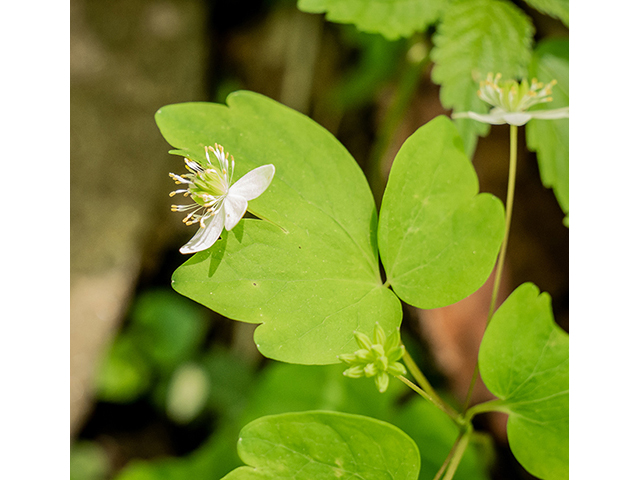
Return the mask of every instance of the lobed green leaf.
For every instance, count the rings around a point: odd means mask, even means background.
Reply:
[[[443,86],[439,92],[442,105],[457,112],[470,111],[486,113],[489,106],[477,97],[478,81],[484,79],[488,73],[502,73],[504,79],[524,76],[531,57],[531,47],[534,29],[530,19],[518,8],[511,3],[500,0],[454,0],[446,10],[433,38],[434,46],[432,57],[435,64],[432,74],[433,81]],[[486,135],[489,130],[489,125],[467,119],[457,119],[456,123],[462,136],[467,154],[472,157],[478,135]]]
[[[418,478],[420,467],[420,454],[413,440],[393,425],[365,416],[323,411],[299,412],[262,417],[250,423],[242,429],[238,443],[238,452],[241,458],[248,466],[240,467],[225,476],[224,480],[265,479],[314,479],[357,478],[371,480],[395,479],[410,480]]]
[[[488,389],[501,400],[499,408],[509,413],[507,429],[509,443],[515,457],[531,474],[543,479],[568,479],[569,472],[569,336],[554,322],[549,294],[540,294],[539,289],[531,283],[526,283],[517,288],[498,310],[490,322],[482,342],[479,354],[480,373]]]
[[[394,294],[382,286],[378,264],[376,239],[377,217],[373,198],[363,173],[349,153],[330,133],[307,117],[268,98],[252,92],[237,92],[227,97],[228,106],[205,103],[190,103],[166,106],[157,112],[156,120],[165,139],[177,149],[173,153],[204,162],[204,146],[219,143],[235,157],[236,178],[261,165],[273,163],[277,172],[267,191],[249,204],[250,211],[263,220],[244,219],[230,232],[225,232],[210,249],[194,255],[174,273],[172,284],[178,292],[234,320],[259,324],[254,337],[259,350],[267,357],[292,363],[313,364],[338,363],[337,355],[356,351],[353,331],[372,332],[377,321],[389,334],[399,326],[401,319],[400,303]]]
[[[504,235],[505,224],[502,204],[496,197],[485,193],[478,195],[478,180],[472,165],[464,153],[461,139],[453,123],[446,117],[440,116],[417,130],[402,146],[393,163],[381,208],[378,237],[381,257],[389,282],[398,296],[407,303],[422,308],[435,308],[452,304],[473,293],[486,281],[492,270]]]

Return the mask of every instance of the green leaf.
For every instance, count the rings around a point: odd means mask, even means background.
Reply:
[[[543,13],[559,19],[567,26],[569,26],[569,0],[525,0],[528,4]]]
[[[559,119],[557,120],[532,120],[526,124],[526,137],[527,145],[530,150],[536,151],[542,183],[548,188],[553,188],[555,195],[562,210],[568,215],[569,211],[569,119]],[[539,109],[553,109],[569,106],[569,40],[548,40],[541,43],[535,50],[530,69],[530,75],[545,83],[554,79],[558,82],[553,88],[553,102],[542,104]]]
[[[524,76],[531,57],[531,46],[534,29],[530,19],[519,9],[512,4],[501,0],[455,0],[446,11],[433,39],[434,45],[431,57],[435,64],[432,74],[432,79],[441,86],[440,95],[442,105],[457,112],[472,111],[485,114],[489,106],[477,97],[478,81],[484,79],[488,73],[502,73],[504,79]],[[455,121],[462,136],[467,153],[470,157],[475,149],[477,135],[486,135],[490,127],[486,124],[468,119],[460,119]]]
[[[298,8],[303,11],[311,13],[326,13],[326,19],[332,22],[354,24],[359,30],[369,33],[380,33],[389,40],[394,40],[400,37],[408,37],[417,32],[425,31],[427,27],[437,21],[449,0],[340,0],[298,0]]]
[[[361,478],[369,480],[382,479],[397,479],[408,480],[417,479],[420,468],[420,454],[413,440],[396,427],[384,422],[363,416],[332,412],[312,411],[300,413],[290,413],[263,417],[252,422],[242,429],[238,443],[238,452],[241,458],[248,466],[240,467],[223,478],[227,480],[250,479],[308,479]]]
[[[452,304],[476,291],[486,280],[492,271],[504,233],[504,212],[500,200],[489,194],[478,194],[478,180],[472,165],[464,153],[460,137],[453,123],[446,117],[440,116],[420,128],[404,143],[393,163],[380,211],[379,239],[380,253],[387,277],[395,292],[403,301],[420,308],[435,308]]]
[[[356,351],[353,330],[369,332],[378,321],[388,334],[400,325],[402,307],[394,294],[382,286],[378,264],[376,239],[377,217],[373,198],[363,173],[349,153],[330,133],[307,117],[263,96],[250,92],[236,92],[228,97],[228,106],[205,103],[180,104],[163,107],[156,115],[156,120],[166,140],[179,150],[174,152],[203,162],[205,145],[220,143],[235,157],[236,179],[257,166],[273,163],[276,169],[275,177],[266,192],[249,204],[250,211],[264,220],[244,219],[230,232],[225,232],[212,248],[195,255],[175,272],[172,281],[177,291],[234,320],[261,324],[256,330],[254,338],[260,351],[267,357],[292,363],[319,364],[338,363],[337,355]]]
[[[499,309],[489,324],[480,348],[479,361],[480,373],[489,390],[501,400],[498,408],[509,413],[507,429],[510,447],[518,461],[532,474],[543,479],[567,479],[569,470],[569,336],[553,320],[550,295],[544,293],[540,294],[539,289],[531,283],[525,283],[515,290]]]

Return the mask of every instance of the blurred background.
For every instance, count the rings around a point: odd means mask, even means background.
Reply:
[[[258,353],[252,340],[254,326],[229,321],[170,290],[170,275],[186,258],[177,251],[195,232],[170,211],[172,183],[167,172],[182,170],[181,158],[171,156],[154,122],[154,111],[167,104],[190,101],[224,102],[227,94],[240,88],[259,92],[310,116],[334,134],[347,148],[365,172],[379,203],[392,159],[404,140],[420,126],[446,111],[440,104],[438,86],[430,81],[431,63],[425,58],[423,37],[388,41],[379,35],[360,33],[352,26],[326,22],[323,16],[299,12],[293,0],[250,0],[239,2],[204,0],[71,0],[71,478],[79,480],[220,478],[241,463],[234,449],[240,427],[264,414],[319,408],[366,414],[395,422],[419,443],[420,428],[405,418],[413,407],[400,385],[387,395],[377,395],[372,383],[343,382],[340,366],[304,367],[269,362]],[[542,187],[535,156],[522,147],[503,298],[519,284],[530,280],[552,295],[556,321],[568,331],[568,229],[561,224],[564,216],[552,192]],[[403,338],[426,374],[455,401],[463,398],[474,366],[488,308],[490,289],[486,288],[453,306],[427,312],[405,307]],[[511,457],[504,437],[504,417],[480,418],[478,428],[494,438],[496,446],[480,445],[462,478],[529,478]],[[508,150],[508,128],[494,127],[488,137],[479,139],[474,161],[482,190],[505,198]],[[516,2],[534,21],[538,38],[569,35],[563,24]],[[439,466],[423,459],[424,478],[431,478]],[[489,397],[487,391],[478,388],[475,401]],[[483,472],[473,473],[472,462],[483,463]],[[395,402],[407,407],[399,413],[392,413]]]

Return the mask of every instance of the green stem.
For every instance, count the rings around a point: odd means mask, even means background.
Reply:
[[[428,380],[421,371],[409,353],[405,345],[405,349],[403,357],[404,362],[410,372],[421,388],[435,398],[437,398],[442,403],[444,403],[439,397],[434,389],[431,385]]]
[[[461,432],[454,443],[445,460],[440,468],[436,474],[433,480],[440,480],[440,479],[446,470],[452,459],[455,452],[456,452],[458,444],[459,444],[461,439],[465,432]]]
[[[511,224],[514,199],[517,158],[517,126],[510,124],[510,155],[505,217],[505,234],[499,254],[497,264],[488,316],[485,328],[489,325],[495,311],[499,288],[503,272],[507,247]],[[479,372],[478,362],[476,361],[474,370],[463,408],[463,412],[467,412]]]
[[[463,457],[465,451],[469,443],[470,437],[473,430],[471,426],[462,436],[457,444],[454,449],[450,462],[443,480],[452,480],[453,477]]]
[[[459,426],[465,425],[465,422],[462,417],[459,413],[454,411],[440,400],[439,397],[435,397],[435,398],[426,392],[417,385],[412,382],[405,377],[401,375],[397,375],[396,377],[408,386],[422,397],[433,404],[447,415]]]
[[[493,411],[509,413],[509,409],[503,400],[493,400],[485,402],[475,405],[467,410],[464,417],[465,421],[470,422],[473,417],[478,414]]]

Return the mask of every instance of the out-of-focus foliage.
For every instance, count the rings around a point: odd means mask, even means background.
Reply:
[[[560,19],[566,26],[569,26],[569,0],[525,0],[527,3],[541,12],[551,16],[552,17]]]
[[[245,408],[235,409],[235,414],[225,414],[210,438],[197,450],[185,457],[133,462],[118,475],[117,480],[149,480],[201,478],[220,478],[243,463],[236,453],[235,443],[243,426],[263,416],[320,409],[369,416],[398,426],[416,442],[420,451],[421,461],[420,480],[431,480],[436,473],[457,435],[458,429],[444,413],[420,399],[415,399],[405,405],[401,401],[406,391],[400,381],[392,380],[386,393],[382,395],[377,392],[373,383],[365,379],[355,380],[344,377],[341,372],[345,368],[341,365],[323,366],[307,366],[277,363],[272,363],[259,372],[250,373],[246,370],[240,375],[249,381],[242,391],[238,390],[237,376],[232,374],[215,382],[219,391],[226,395],[233,391],[237,392],[236,400]],[[476,447],[467,450],[460,467],[464,479],[473,480],[487,480],[486,467],[480,452]],[[220,363],[242,363],[224,351],[220,350],[212,353]],[[420,419],[412,416],[417,413]],[[229,412],[225,409],[219,412]]]
[[[72,446],[70,454],[70,480],[103,480],[107,478],[109,470],[109,460],[104,450],[96,443],[85,441],[81,441]]]
[[[390,41],[379,35],[363,33],[350,26],[346,26],[341,29],[341,41],[349,48],[354,50],[357,54],[356,60],[350,64],[344,74],[339,77],[336,82],[327,93],[325,101],[331,109],[342,111],[354,109],[373,102],[378,91],[386,84],[398,76],[400,67],[408,45],[405,40]],[[219,100],[224,102],[224,97]]]
[[[138,346],[133,338],[124,335],[116,338],[110,349],[109,353],[100,366],[96,380],[96,391],[98,398],[109,402],[126,403],[133,401],[146,391],[149,387],[151,382],[151,369],[146,359],[140,352]]]
[[[559,119],[557,120],[531,120],[526,126],[526,138],[528,148],[537,152],[537,156],[542,183],[548,188],[553,188],[556,197],[561,208],[567,216],[565,223],[568,222],[569,206],[569,119]],[[553,101],[539,106],[537,109],[551,109],[569,106],[569,42],[565,40],[547,40],[539,44],[535,51],[530,68],[530,76],[546,83],[554,79],[558,82],[553,88]]]
[[[130,323],[116,339],[107,353],[96,378],[97,397],[105,401],[121,403],[131,402],[147,391],[150,387],[166,389],[168,383],[177,367],[195,357],[203,340],[207,324],[203,309],[168,289],[147,291],[138,297],[130,312]]]
[[[171,379],[168,389],[166,405],[167,414],[171,419],[177,423],[187,423],[194,419],[202,410],[206,403],[211,388],[209,378],[203,368],[199,365],[192,363],[181,365],[175,372]]]
[[[518,8],[511,3],[501,0],[470,0],[453,2],[446,10],[433,38],[434,46],[431,57],[435,64],[432,74],[432,80],[441,85],[440,98],[443,105],[456,111],[471,111],[482,113],[488,112],[488,105],[477,96],[478,81],[486,77],[487,73],[502,73],[503,78],[517,78],[526,74],[530,60],[534,29],[530,19]],[[460,131],[467,153],[471,156],[475,149],[477,135],[485,135],[489,130],[488,125],[468,119],[459,119],[456,123]]]
[[[426,0],[422,1],[408,0],[392,0],[382,1],[360,0],[298,0],[298,8],[309,13],[326,13],[326,19],[334,22],[355,24],[360,31],[371,33],[380,33],[389,40],[395,40],[401,37],[408,37],[414,33],[423,31],[430,25],[437,21],[449,0]]]

